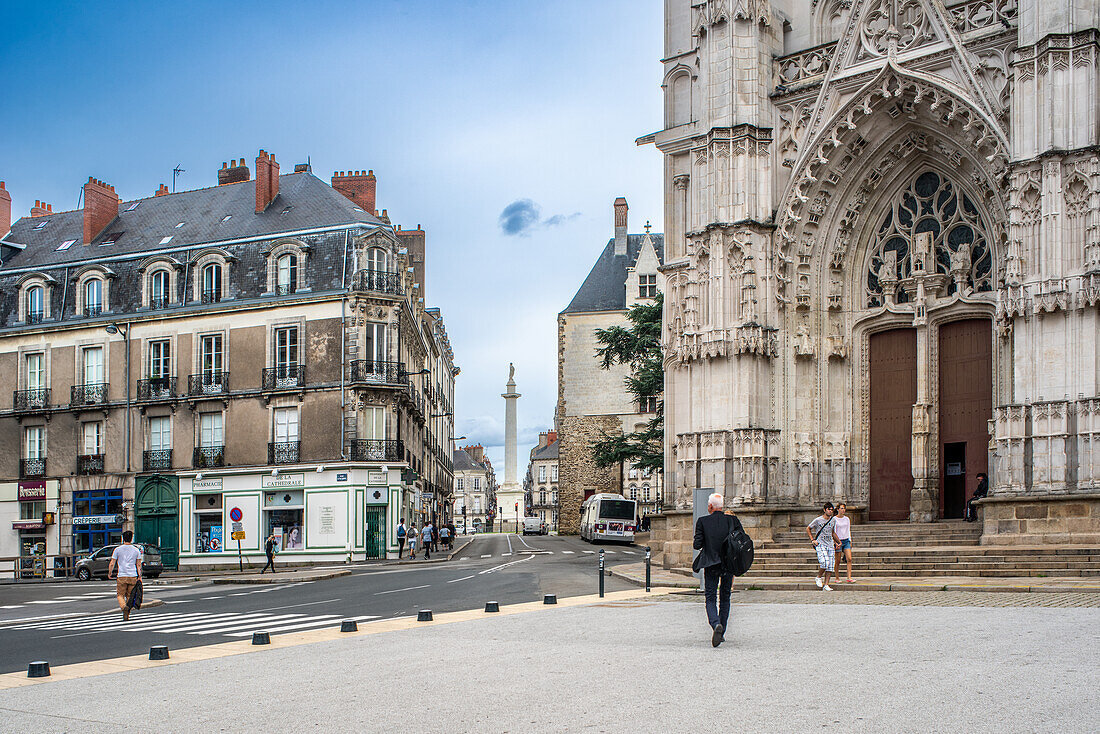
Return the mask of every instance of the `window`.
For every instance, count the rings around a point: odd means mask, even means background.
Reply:
[[[631,467],[628,471],[628,479],[636,479],[638,476],[638,469],[635,467]]]
[[[365,359],[375,361],[387,361],[387,341],[386,337],[387,329],[387,325],[383,323],[367,323],[365,331],[365,346],[364,353]]]
[[[66,250],[71,247],[75,242],[75,239],[65,240],[56,248],[56,251],[62,251]]]
[[[200,416],[199,447],[219,447],[224,446],[223,425],[223,416],[221,412],[201,413]]]
[[[118,241],[124,233],[120,231],[109,234],[100,242],[100,246],[111,245],[117,243]]]
[[[629,488],[629,499],[633,500],[637,500],[637,486],[631,485]]]
[[[127,207],[126,211],[132,211],[136,209],[140,204],[140,200],[139,202],[135,202],[131,204]]]
[[[173,235],[169,235],[162,238],[159,243],[160,245],[164,245],[170,243],[174,236]]]
[[[99,421],[86,422],[82,424],[82,451],[83,455],[98,455],[103,453],[103,424],[100,420]]]
[[[551,501],[555,506],[558,502],[558,496],[557,487],[553,487],[551,493]]]
[[[221,494],[196,494],[194,498],[194,526],[197,530],[195,536],[195,552],[200,553],[221,552],[223,545],[223,499]]]
[[[268,533],[274,534],[280,550],[286,551],[303,550],[305,546],[304,539],[304,497],[302,489],[276,492],[264,493],[264,524]]]
[[[558,465],[554,463],[551,467],[551,481],[554,482],[558,481]]]
[[[121,542],[122,525],[119,523],[97,524],[77,523],[77,519],[92,516],[117,515],[122,512],[123,494],[121,487],[116,489],[82,490],[73,492],[73,550],[78,553],[82,553],[101,548],[108,545]]]
[[[170,340],[157,340],[149,342],[149,364],[148,375],[151,380],[160,381],[167,380],[171,375],[171,367],[170,344]]]
[[[658,399],[656,396],[642,397],[639,402],[639,413],[644,414],[652,414],[657,412],[657,407]]]
[[[46,511],[46,500],[37,500],[35,501],[24,501],[20,502],[20,520],[41,520],[43,515]]]
[[[464,487],[464,480],[461,476],[456,479],[456,487],[457,491],[463,491]]]
[[[541,490],[539,494],[539,505],[545,505],[547,501],[547,494],[545,490]]]
[[[547,467],[544,465],[540,465],[538,469],[538,482],[543,483],[547,481]]]
[[[388,254],[383,248],[370,248],[367,253],[367,262],[366,269],[378,272],[384,272],[388,271]]]
[[[474,513],[481,513],[482,511],[481,505],[482,501],[481,502],[481,497],[475,495],[474,500]]]
[[[202,335],[200,342],[200,366],[205,384],[206,378],[219,381],[223,370],[224,361],[223,346],[223,338],[221,334]]]
[[[88,347],[83,349],[83,385],[98,385],[105,382],[104,375],[103,347]]]
[[[639,298],[656,298],[656,274],[649,275],[639,275]]]
[[[378,406],[368,406],[364,411],[364,432],[363,437],[367,439],[382,440],[386,439],[386,413],[385,408]]]
[[[159,451],[168,450],[172,448],[171,437],[171,420],[170,416],[157,416],[149,418],[149,449],[152,451]]]
[[[281,256],[277,259],[276,276],[276,292],[281,295],[295,292],[297,289],[298,267],[298,259],[296,255],[287,253]]]
[[[481,491],[481,484],[480,477],[473,477],[473,483],[474,491]]]
[[[170,273],[166,270],[161,269],[153,272],[150,277],[150,307],[154,309],[158,309],[166,307],[170,302]]]
[[[275,330],[275,365],[279,371],[279,376],[286,376],[286,372],[293,372],[299,363],[298,352],[298,327],[284,327]]]
[[[279,408],[274,411],[274,441],[277,443],[291,443],[299,441],[299,414],[297,408]]]
[[[29,288],[26,293],[26,319],[27,323],[40,323],[45,317],[44,307],[45,300],[44,295],[44,288],[38,284]]]
[[[93,316],[101,314],[104,310],[103,297],[103,281],[99,278],[90,278],[84,282],[83,291],[84,316]]]
[[[210,263],[202,267],[201,276],[201,299],[202,303],[214,303],[219,302],[222,298],[222,266],[218,263]]]
[[[643,485],[642,490],[642,494],[643,502],[650,502],[650,489],[649,485]]]
[[[27,390],[42,390],[46,388],[45,375],[45,356],[41,353],[34,353],[25,355],[25,386]]]
[[[41,459],[46,457],[45,430],[45,426],[27,426],[24,431],[25,441],[24,458],[31,459]]]

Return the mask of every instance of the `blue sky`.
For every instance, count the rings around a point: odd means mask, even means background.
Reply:
[[[68,3],[10,2],[0,6],[1,47],[0,176],[13,196],[13,216],[26,215],[37,198],[59,209],[73,209],[88,175],[112,183],[124,199],[151,195],[181,163],[180,190],[214,185],[221,161],[243,157],[251,164],[260,148],[274,153],[285,170],[310,157],[314,173],[327,181],[334,170],[373,169],[378,177],[378,204],[402,227],[424,226],[428,233],[427,304],[441,307],[460,368],[455,410],[459,435],[485,444],[503,474],[503,390],[509,361],[515,362],[519,390],[520,474],[538,431],[551,426],[556,395],[556,314],[568,303],[612,232],[612,200],[622,194],[630,203],[630,232],[640,232],[647,218],[661,231],[661,159],[652,146],[636,147],[634,138],[661,128],[661,3],[657,0],[364,0],[349,2]]]

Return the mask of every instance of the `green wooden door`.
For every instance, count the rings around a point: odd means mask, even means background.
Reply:
[[[366,506],[365,511],[365,553],[367,558],[385,558],[386,532],[385,524],[386,508],[382,506]]]
[[[135,523],[135,541],[154,544],[160,548],[164,567],[177,569],[179,548],[178,535],[178,480],[175,476],[154,475],[136,478]]]

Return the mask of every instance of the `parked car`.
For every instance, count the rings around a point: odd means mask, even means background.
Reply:
[[[112,544],[94,551],[87,556],[77,561],[75,565],[75,575],[80,581],[85,581],[95,578],[107,579],[110,561],[117,544]],[[154,545],[139,543],[137,545],[143,552],[142,571],[142,576],[146,578],[157,578],[164,571],[160,549]]]
[[[533,534],[538,535],[543,535],[547,534],[547,525],[538,517],[524,517],[523,524],[522,534],[525,535]]]

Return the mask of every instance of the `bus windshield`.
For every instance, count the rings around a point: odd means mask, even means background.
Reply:
[[[635,503],[628,500],[605,500],[600,500],[599,519],[620,520],[633,520],[635,512]]]

